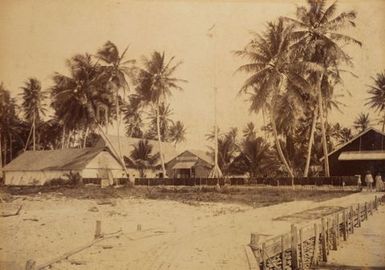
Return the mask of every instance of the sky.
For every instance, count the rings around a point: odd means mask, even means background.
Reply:
[[[247,122],[253,121],[259,128],[263,123],[262,115],[250,114],[246,97],[237,95],[246,75],[235,71],[244,61],[235,56],[233,52],[243,48],[251,38],[251,31],[260,33],[265,29],[267,22],[275,20],[280,16],[295,16],[296,7],[307,3],[306,1],[282,0],[243,1],[219,0],[168,1],[66,0],[0,0],[0,79],[15,97],[21,92],[20,88],[28,77],[35,77],[41,80],[44,89],[48,89],[52,84],[52,76],[54,72],[67,73],[65,61],[78,53],[95,53],[108,40],[112,41],[122,50],[129,44],[127,58],[140,60],[143,55],[148,57],[154,50],[166,52],[166,57],[175,56],[177,61],[184,61],[174,76],[189,81],[181,85],[184,91],[175,91],[169,102],[173,110],[173,119],[182,121],[187,129],[187,140],[177,148],[181,149],[205,149],[210,143],[206,141],[205,136],[214,124],[214,84],[217,88],[217,115],[219,128],[224,131],[230,127],[238,127],[240,132]],[[345,95],[339,100],[346,105],[343,109],[343,114],[336,111],[331,113],[329,120],[350,127],[359,112],[366,112],[367,85],[371,84],[371,77],[385,69],[385,0],[342,0],[338,2],[338,12],[354,9],[358,13],[357,28],[346,32],[364,43],[362,48],[349,46],[344,49],[352,56],[355,66],[351,69],[359,78],[346,75],[344,87],[351,95],[341,88],[336,93]],[[215,38],[209,38],[206,31],[215,24]],[[373,121],[378,117],[371,111]]]

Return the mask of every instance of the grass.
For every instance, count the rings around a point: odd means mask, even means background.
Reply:
[[[13,195],[44,196],[54,196],[78,199],[97,199],[120,198],[136,198],[160,200],[172,200],[194,205],[200,202],[212,202],[235,203],[257,207],[266,206],[286,202],[302,200],[321,201],[348,195],[355,191],[331,190],[305,190],[301,189],[293,190],[289,188],[269,187],[261,187],[255,186],[251,187],[239,186],[226,186],[219,189],[213,186],[191,187],[178,187],[166,186],[148,187],[138,186],[134,188],[125,187],[119,188],[115,188],[111,187],[103,189],[96,186],[60,187],[45,186],[39,187],[25,187],[21,188],[4,186],[0,188],[0,196],[6,201],[12,200]]]

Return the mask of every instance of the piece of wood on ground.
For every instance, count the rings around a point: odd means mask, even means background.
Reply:
[[[23,205],[20,205],[17,210],[16,212],[10,213],[3,213],[2,212],[1,217],[8,217],[15,216],[19,215],[23,207]]]
[[[245,248],[245,252],[249,267],[249,270],[260,270],[259,264],[250,246],[248,245],[246,245]]]

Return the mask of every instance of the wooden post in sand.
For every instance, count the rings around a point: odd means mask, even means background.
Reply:
[[[368,218],[368,206],[366,201],[365,203],[364,209],[365,213],[365,220],[369,219]]]
[[[312,263],[313,265],[317,265],[318,263],[319,245],[319,236],[318,225],[316,222],[314,225],[314,232],[315,236],[314,243],[314,250],[313,254]]]
[[[286,259],[285,250],[284,235],[281,235],[281,256],[282,266],[282,270],[285,270],[286,266]]]
[[[299,268],[298,265],[298,238],[297,229],[295,225],[293,223],[291,226],[291,255],[292,269],[296,270]]]
[[[357,221],[358,219],[357,223],[358,227],[361,227],[361,208],[359,203],[358,202],[357,211]]]
[[[343,239],[345,241],[347,241],[348,236],[347,229],[347,220],[346,211],[344,208],[343,213],[343,219],[342,223],[343,227],[342,225]]]
[[[327,246],[326,237],[326,233],[325,228],[326,230],[325,218],[323,218],[321,219],[322,225],[322,237],[321,241],[322,253],[322,258],[323,262],[327,262]]]
[[[94,238],[96,239],[101,237],[101,221],[99,220],[96,221],[95,233]]]
[[[354,231],[354,210],[352,205],[350,208],[351,223],[351,232],[353,235]]]
[[[35,270],[36,268],[36,262],[33,260],[31,259],[26,262],[25,270]]]
[[[340,237],[340,222],[339,213],[337,213],[336,216],[336,236],[337,246],[339,245]]]
[[[305,268],[304,263],[304,250],[303,233],[303,229],[302,227],[299,231],[299,235],[300,247],[300,257],[301,265],[301,269],[304,269]]]
[[[378,208],[378,200],[377,196],[375,196],[374,203],[374,209],[377,210]]]
[[[336,217],[334,217],[332,221],[332,234],[331,232],[332,238],[333,250],[337,250],[337,234]]]

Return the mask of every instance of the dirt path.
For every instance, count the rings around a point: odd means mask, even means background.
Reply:
[[[18,201],[24,204],[24,210],[21,215],[0,220],[0,261],[17,262],[20,267],[24,267],[26,260],[32,258],[39,264],[92,240],[96,220],[102,220],[102,231],[111,232],[123,229],[124,235],[117,239],[106,240],[72,257],[68,260],[54,265],[52,269],[202,269],[249,269],[244,252],[244,245],[248,243],[251,231],[263,234],[278,234],[289,230],[290,222],[286,220],[277,221],[272,219],[312,208],[323,206],[345,206],[374,198],[375,193],[357,193],[344,197],[322,202],[298,201],[260,208],[236,205],[203,203],[199,206],[193,206],[171,201],[161,201],[130,199],[117,199],[115,205],[97,205],[95,201],[87,200],[73,200],[54,198],[48,200]],[[142,225],[142,232],[135,232],[138,223]],[[89,211],[94,207],[98,208],[97,212]]]

